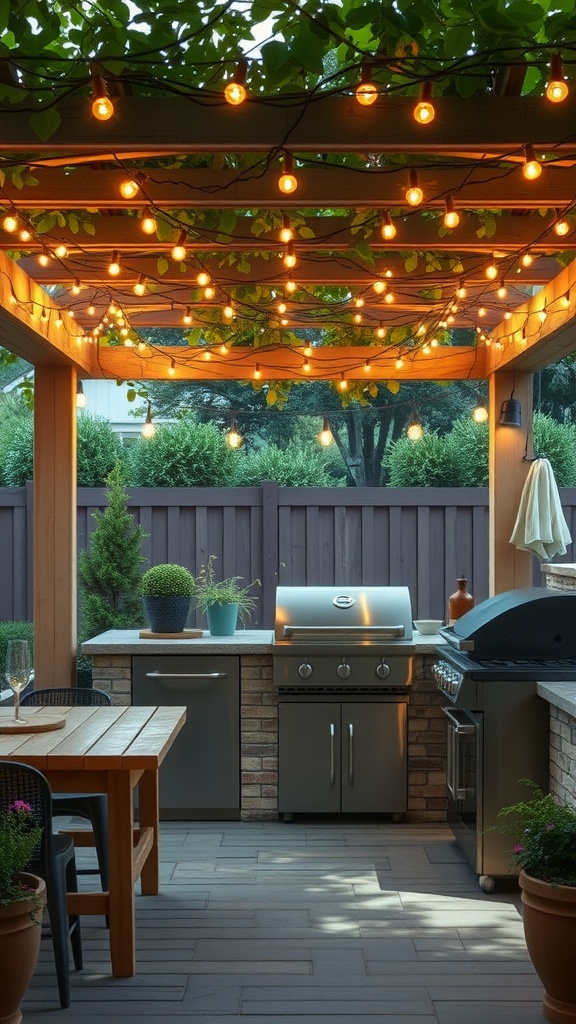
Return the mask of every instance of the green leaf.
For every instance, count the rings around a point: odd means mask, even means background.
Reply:
[[[418,255],[415,251],[406,258],[404,263],[406,271],[410,273],[417,269],[418,263]]]
[[[92,223],[88,221],[83,221],[83,228],[86,233],[94,237],[96,233],[96,228]]]
[[[157,260],[157,270],[159,275],[162,276],[168,272],[170,264],[168,260],[165,256],[160,256]]]
[[[30,124],[32,129],[36,135],[41,141],[45,141],[53,135],[61,125],[61,118],[60,114],[56,108],[51,107],[31,114],[30,119]]]
[[[68,213],[68,225],[70,229],[74,234],[78,233],[80,225],[77,215],[73,213]]]
[[[300,238],[309,239],[316,237],[314,231],[309,227],[305,225],[297,229],[297,232]]]
[[[452,58],[465,56],[473,44],[474,39],[473,28],[469,25],[459,25],[459,26],[447,29],[444,34],[444,51],[446,55]]]
[[[400,382],[397,380],[390,380],[386,382],[386,387],[389,392],[393,394],[397,394],[400,390]]]

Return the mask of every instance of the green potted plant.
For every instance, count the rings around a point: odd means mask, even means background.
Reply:
[[[187,568],[178,564],[166,563],[151,567],[142,574],[141,590],[146,614],[152,633],[180,633],[184,630],[190,607],[191,596],[194,591],[195,583],[194,578]]]
[[[242,578],[238,576],[230,577],[223,580],[217,580],[214,568],[215,555],[211,555],[207,563],[201,567],[196,579],[195,601],[200,612],[206,614],[210,635],[233,635],[239,618],[243,622],[255,607],[257,599],[250,594],[252,587],[260,583],[256,580],[242,587]]]
[[[508,818],[507,823],[494,825],[495,830],[512,834],[517,839],[511,851],[511,866],[519,870],[519,884],[522,890],[523,920],[527,948],[536,971],[545,988],[544,1013],[549,1020],[566,1024],[576,1021],[576,973],[574,969],[574,951],[576,947],[576,806],[561,804],[551,795],[543,793],[535,783],[522,779],[532,792],[532,799],[500,809],[499,816]]]
[[[19,1007],[35,970],[40,946],[41,924],[46,888],[44,880],[25,871],[39,842],[42,830],[40,826],[36,824],[31,807],[23,801],[15,800],[0,812],[0,962],[10,965],[10,969],[6,971],[0,991],[0,1020],[19,1021]]]

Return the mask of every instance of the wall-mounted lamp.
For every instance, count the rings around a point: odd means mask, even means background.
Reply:
[[[517,427],[521,426],[521,405],[519,401],[513,398],[514,391],[512,391],[510,398],[503,401],[500,412],[499,421],[499,425],[504,426],[512,426]]]

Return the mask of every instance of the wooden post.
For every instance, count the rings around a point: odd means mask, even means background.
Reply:
[[[490,421],[489,494],[489,591],[491,596],[504,591],[532,585],[532,554],[520,551],[509,542],[516,519],[522,490],[529,470],[529,464],[523,461],[528,433],[531,439],[532,405],[532,377],[530,373],[508,370],[490,374],[489,387],[491,416]],[[521,405],[522,426],[499,426],[499,419],[502,402],[511,397],[512,392]]]
[[[73,367],[48,365],[35,367],[34,433],[34,619],[35,641],[35,683],[37,688],[75,685],[77,632],[76,597],[76,371]]]

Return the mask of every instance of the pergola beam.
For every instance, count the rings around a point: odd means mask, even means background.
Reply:
[[[309,168],[296,170],[298,186],[291,195],[281,194],[278,187],[279,166],[264,171],[256,165],[253,170],[167,169],[150,168],[141,190],[128,201],[121,195],[120,186],[127,177],[126,171],[79,167],[66,174],[59,170],[34,168],[33,174],[40,184],[19,189],[6,179],[3,189],[7,204],[13,203],[17,209],[77,210],[81,209],[140,210],[151,204],[161,210],[229,208],[239,209],[376,208],[398,207],[414,212],[405,199],[409,173],[406,167],[368,171],[343,167]],[[418,172],[426,209],[443,209],[446,195],[451,194],[457,208],[541,209],[547,207],[560,209],[574,202],[574,170],[548,166],[536,181],[525,181],[517,164],[511,167],[493,166],[479,162],[474,168],[421,167]],[[543,220],[542,233],[551,227]],[[450,236],[457,241],[457,230]]]
[[[576,103],[573,96],[561,104],[549,104],[540,97],[446,96],[434,98],[435,121],[423,127],[412,118],[415,98],[396,96],[383,97],[371,107],[361,107],[352,97],[314,96],[301,98],[298,93],[282,102],[255,98],[236,108],[200,92],[190,97],[114,97],[115,115],[108,122],[96,122],[90,114],[91,99],[74,97],[59,104],[62,123],[50,138],[41,144],[18,107],[0,112],[0,151],[56,154],[125,155],[145,151],[157,155],[169,153],[260,152],[278,151],[279,144],[297,153],[375,152],[432,153],[475,151],[515,154],[527,143],[572,153]]]

